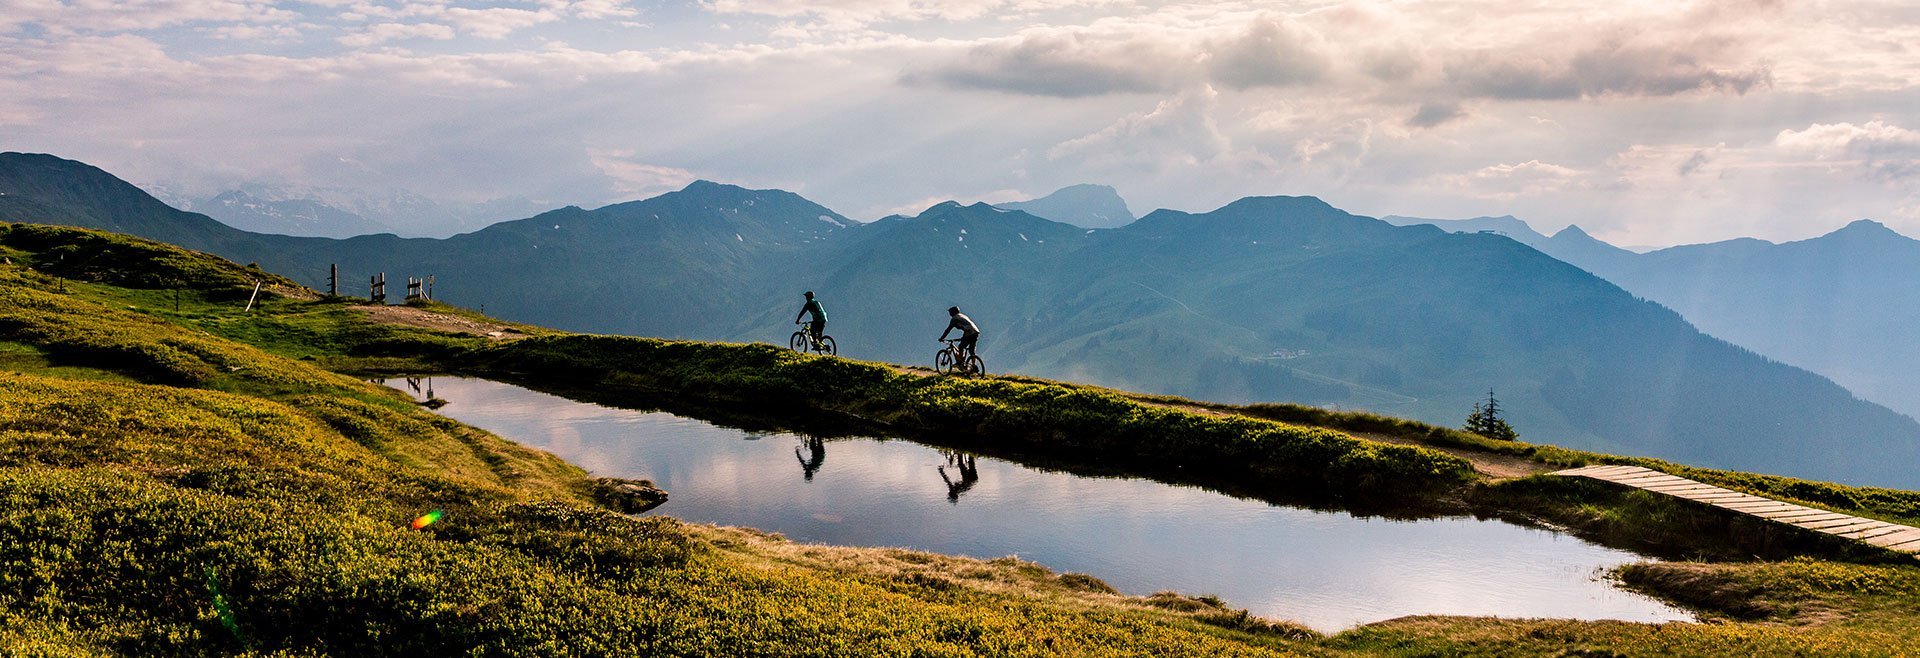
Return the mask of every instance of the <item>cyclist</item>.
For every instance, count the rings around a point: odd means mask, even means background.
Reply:
[[[808,291],[803,294],[806,301],[796,317],[795,324],[801,323],[801,319],[811,313],[813,319],[809,327],[809,331],[813,340],[819,341],[823,335],[827,322],[827,317],[823,308],[812,291]]]
[[[961,313],[959,307],[951,307],[947,310],[951,318],[948,326],[939,339],[944,342],[953,330],[961,330],[961,336],[959,344],[963,357],[976,355],[975,350],[980,333],[976,324],[967,316]]]

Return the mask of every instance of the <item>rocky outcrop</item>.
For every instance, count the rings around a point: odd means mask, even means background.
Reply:
[[[594,478],[592,496],[596,501],[609,508],[623,513],[634,514],[651,510],[667,501],[668,493],[647,480],[633,480],[617,478]]]

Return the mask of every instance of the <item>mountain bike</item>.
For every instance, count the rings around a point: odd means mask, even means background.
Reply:
[[[947,374],[986,375],[983,362],[977,354],[965,354],[959,349],[959,339],[943,339],[947,346],[936,353],[936,371]]]
[[[808,328],[803,328],[793,333],[790,339],[790,347],[795,351],[804,353],[811,352],[824,355],[837,355],[837,345],[831,336],[823,334],[816,339]],[[795,323],[804,325],[806,323]]]

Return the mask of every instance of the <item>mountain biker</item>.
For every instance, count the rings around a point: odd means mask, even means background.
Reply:
[[[796,317],[795,324],[801,323],[801,319],[811,313],[813,319],[809,327],[809,331],[812,338],[817,341],[823,336],[827,321],[827,317],[823,308],[812,291],[808,291],[803,294],[806,301]]]
[[[959,307],[951,307],[947,310],[951,318],[949,324],[938,340],[945,341],[950,333],[957,329],[961,331],[961,337],[959,343],[959,348],[965,356],[976,356],[975,350],[980,333],[976,324],[967,316],[961,313]]]

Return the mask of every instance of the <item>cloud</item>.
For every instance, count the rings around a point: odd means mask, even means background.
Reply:
[[[650,196],[669,191],[680,189],[695,181],[698,177],[686,169],[639,162],[632,159],[635,154],[634,150],[602,149],[589,148],[587,152],[592,165],[613,181],[615,192],[638,197]]]
[[[1166,44],[1124,36],[1116,37],[1076,30],[1056,31],[1049,30],[1025,34],[1014,39],[989,43],[973,48],[959,60],[929,70],[908,72],[902,80],[910,84],[929,84],[1047,96],[1076,97],[1116,93],[1168,92],[1182,84],[1182,69],[1171,63],[1190,58]]]
[[[1500,200],[1512,200],[1516,198],[1556,193],[1571,188],[1581,187],[1588,172],[1569,167],[1541,161],[1536,159],[1512,164],[1495,164],[1462,174],[1441,175],[1436,179],[1440,186],[1455,189],[1478,198]]]
[[[1244,171],[1272,171],[1281,165],[1273,159],[1254,149],[1238,147],[1214,118],[1221,93],[1209,86],[1183,92],[1160,102],[1151,110],[1126,115],[1098,131],[1058,143],[1046,151],[1046,160],[1056,163],[1070,163],[1078,171],[1174,172],[1201,172],[1215,175],[1238,174]]]
[[[779,18],[812,18],[816,28],[828,30],[857,30],[879,22],[957,21],[993,16],[1012,18],[1067,8],[1130,4],[1130,0],[942,0],[934,1],[912,0],[704,0],[700,5],[717,14],[738,14],[768,16]]]
[[[1269,17],[1261,17],[1252,21],[1244,32],[1222,41],[1209,44],[1204,55],[1212,81],[1234,88],[1247,88],[1294,85],[1319,81],[1327,74],[1330,64],[1326,40],[1316,31],[1290,19]]]
[[[1458,102],[1429,102],[1421,105],[1412,117],[1407,119],[1406,123],[1410,126],[1420,128],[1433,128],[1464,117],[1468,114]]]
[[[532,26],[559,20],[560,16],[549,10],[531,10],[503,7],[493,7],[477,9],[460,7],[450,7],[441,12],[426,12],[431,16],[441,16],[455,25],[461,32],[488,39],[501,39],[515,31]]]
[[[337,38],[340,43],[354,47],[362,47],[384,43],[390,41],[420,38],[440,40],[454,39],[454,30],[449,26],[430,23],[401,24],[397,23],[382,23],[369,26],[357,32]]]
[[[0,4],[0,34],[18,30],[29,24],[37,25],[53,34],[100,33],[154,29],[194,23],[285,23],[300,19],[298,13],[276,7],[276,2],[261,0],[129,0],[62,2],[55,0],[10,0]]]
[[[1674,168],[1674,172],[1680,177],[1688,177],[1700,172],[1716,162],[1727,149],[1727,145],[1723,142],[1709,147],[1695,149],[1679,164]]]
[[[1808,152],[1823,156],[1842,155],[1865,156],[1894,154],[1905,155],[1920,152],[1920,131],[1910,130],[1875,119],[1861,125],[1846,122],[1830,124],[1812,124],[1804,130],[1785,129],[1779,132],[1774,139],[1775,145],[1789,149]]]
[[[1920,177],[1920,131],[1903,128],[1878,119],[1861,125],[1846,122],[1830,124],[1812,124],[1807,129],[1798,131],[1786,129],[1776,135],[1774,144],[1787,150],[1811,154],[1820,159],[1846,158],[1856,160],[1872,178],[1890,182],[1901,182]]]
[[[1219,12],[1196,19],[1171,9],[1158,14],[1100,21],[1084,26],[1029,28],[1012,36],[966,44],[951,58],[909,69],[905,82],[1075,98],[1111,93],[1163,92],[1209,85],[1221,90],[1303,87],[1356,98],[1421,96],[1429,99],[1566,100],[1672,96],[1699,92],[1741,95],[1773,84],[1771,67],[1758,59],[1755,37],[1698,27],[1692,14],[1658,17],[1623,15],[1599,28],[1570,31],[1545,22],[1533,29],[1444,40],[1423,39],[1415,35],[1439,29],[1412,9],[1379,5],[1339,5],[1331,9],[1297,14]]]
[[[1717,67],[1701,62],[1703,54],[1683,47],[1660,45],[1638,45],[1615,42],[1595,45],[1574,53],[1559,55],[1527,54],[1504,51],[1480,51],[1461,54],[1446,64],[1446,88],[1462,95],[1502,99],[1586,99],[1613,96],[1666,96],[1699,91],[1721,91],[1739,94],[1771,83],[1770,71],[1763,65],[1740,67]]]
[[[301,35],[301,29],[294,25],[267,25],[239,24],[237,25],[225,25],[209,29],[208,32],[219,39],[271,42],[279,43],[292,41]]]
[[[630,18],[638,15],[639,11],[631,7],[623,0],[580,0],[564,3],[563,11],[568,14],[580,18],[594,20],[613,18]]]

